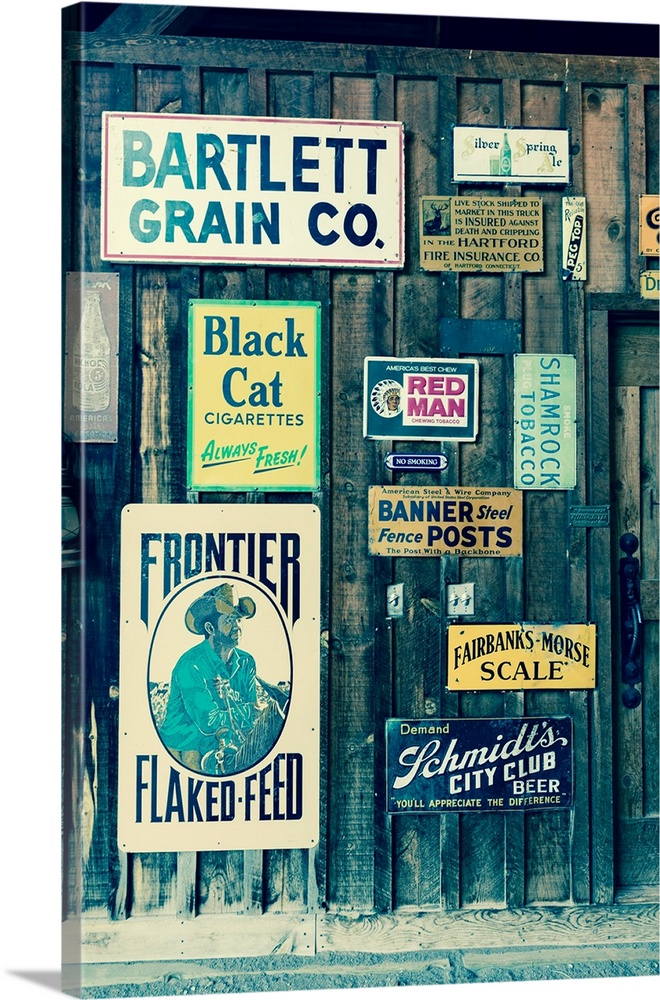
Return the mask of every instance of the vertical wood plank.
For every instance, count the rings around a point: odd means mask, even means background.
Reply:
[[[574,768],[574,800],[572,834],[571,879],[571,899],[577,903],[589,903],[591,895],[591,824],[589,711],[591,694],[577,691],[570,694],[570,713],[573,720],[574,756],[579,765]],[[576,488],[567,495],[568,505],[582,505],[588,503],[587,448],[587,409],[589,360],[586,349],[586,301],[583,282],[562,282],[564,297],[564,339],[566,352],[576,357],[577,384],[576,389]],[[568,526],[568,591],[567,620],[574,622],[589,622],[587,530]],[[582,84],[566,80],[564,84],[565,123],[570,129],[571,151],[571,185],[566,195],[582,195],[584,188],[584,169],[582,111]]]
[[[641,532],[640,478],[641,458],[640,449],[641,421],[640,388],[631,386],[613,386],[611,400],[613,415],[612,430],[614,466],[612,470],[616,517],[613,521],[614,540],[618,540],[624,532],[633,532],[639,539]],[[644,744],[643,717],[641,711],[618,711],[615,715],[615,740],[617,767],[617,813],[623,820],[644,816],[643,782],[644,766]],[[615,696],[620,699],[622,687],[616,670]],[[618,599],[612,602],[617,609],[619,621],[620,607]],[[620,664],[620,648],[617,643],[618,656],[615,662]],[[619,552],[616,558],[616,564],[623,553]]]
[[[439,123],[438,172],[438,193],[450,192],[453,161],[452,142],[452,125],[458,121],[458,84],[453,75],[443,75],[438,80]],[[441,861],[441,906],[446,909],[456,909],[460,904],[460,845],[458,816],[445,814],[440,817],[439,833]],[[437,622],[440,633],[438,664],[440,680],[437,713],[438,717],[455,718],[459,712],[459,697],[457,693],[448,691],[446,685],[446,659],[445,620],[444,616]],[[439,317],[457,318],[459,314],[460,277],[457,273],[441,272],[437,280]],[[459,557],[453,556],[440,559],[438,601],[443,602],[447,583],[459,581]],[[459,484],[459,444],[450,443],[445,449],[448,457],[447,483]],[[438,356],[443,357],[446,353],[439,334],[438,339]]]
[[[506,395],[501,391],[506,382],[507,361],[501,356],[476,355],[480,366],[480,421],[477,441],[460,446],[460,482],[464,485],[505,485],[506,421]],[[481,815],[465,814],[459,817],[460,835],[460,897],[462,905],[485,905],[502,903],[505,897],[506,837],[504,816],[492,812]],[[505,560],[472,558],[460,561],[460,579],[475,582],[475,606],[482,621],[501,621],[506,600]],[[513,102],[510,109],[505,107],[502,81],[464,81],[459,88],[459,120],[466,123],[497,124],[518,114],[514,94],[507,92]],[[467,319],[500,319],[504,316],[505,288],[503,277],[497,274],[471,275],[460,276],[461,316]],[[504,697],[498,692],[467,692],[459,695],[460,713],[463,717],[497,717],[503,715]],[[476,189],[469,194],[483,196],[492,192]],[[474,849],[479,842],[487,846],[483,851]]]
[[[395,276],[395,292],[397,301],[394,356],[401,357],[435,357],[439,323],[438,300],[435,284],[418,266],[418,249],[420,241],[418,208],[420,196],[435,193],[437,183],[438,119],[438,88],[435,80],[402,80],[397,87],[397,115],[405,118],[406,189],[409,259],[405,272]],[[438,620],[424,609],[420,598],[438,599],[439,591],[439,559],[431,558],[393,559],[393,580],[404,586],[405,617],[391,621],[395,653],[394,716],[406,718],[422,718],[436,714],[440,696],[441,677],[438,668],[441,634]],[[440,819],[436,816],[392,816],[394,865],[393,878],[393,906],[437,906],[441,897]],[[420,481],[416,474],[395,473],[392,478],[395,485],[406,486]],[[419,452],[438,450],[433,442],[420,442],[415,448]],[[424,484],[438,484],[443,476],[432,474],[424,477]]]
[[[640,563],[642,580],[653,581],[656,597],[659,575],[658,524],[660,508],[651,505],[658,500],[658,444],[659,438],[658,388],[643,388],[641,395],[641,505],[642,517],[640,540]],[[644,699],[643,704],[644,759],[643,809],[646,816],[658,814],[659,790],[659,777],[658,744],[660,699],[658,670],[653,667],[658,664],[658,621],[649,617],[644,621],[643,678]]]
[[[644,87],[629,84],[626,89],[626,97],[625,108],[627,120],[627,149],[628,177],[627,191],[629,199],[628,257],[629,269],[626,276],[627,286],[630,291],[639,291],[639,282],[640,266],[643,262],[639,255],[639,196],[647,192],[646,188],[647,166],[646,160],[645,115]]]
[[[592,708],[589,732],[592,799],[591,832],[592,859],[591,872],[592,879],[591,896],[593,902],[610,903],[614,895],[613,856],[612,679],[612,647],[611,616],[615,613],[611,595],[616,592],[616,577],[611,577],[610,531],[590,531],[588,541],[588,558],[589,566],[588,593],[591,616],[598,625],[598,682],[592,697]],[[587,316],[588,357],[601,359],[599,364],[591,366],[588,388],[585,433],[591,444],[586,472],[590,502],[594,504],[610,504],[610,479],[609,333],[607,312],[589,309]]]
[[[583,92],[583,138],[585,162],[589,164],[585,172],[585,192],[589,208],[589,263],[587,292],[624,292],[627,287],[628,262],[625,117],[625,88],[587,86]]]
[[[645,193],[654,193],[660,191],[660,123],[659,106],[660,88],[656,86],[646,86],[644,90],[646,162],[646,178]]]

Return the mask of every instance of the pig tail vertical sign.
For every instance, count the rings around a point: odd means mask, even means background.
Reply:
[[[195,491],[315,491],[320,485],[320,343],[321,305],[317,302],[202,300],[189,301],[188,462],[188,487]]]
[[[320,512],[313,504],[130,504],[122,510],[121,549],[118,847],[127,852],[312,848],[319,837],[320,601]]]

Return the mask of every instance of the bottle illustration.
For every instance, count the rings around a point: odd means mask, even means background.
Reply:
[[[506,132],[504,133],[499,162],[500,169],[499,171],[501,176],[511,176],[512,155]]]
[[[73,374],[73,407],[80,411],[97,412],[107,409],[110,401],[109,384],[109,366],[110,342],[101,311],[101,298],[99,292],[86,290],[84,294],[84,303],[79,330],[74,343]]]

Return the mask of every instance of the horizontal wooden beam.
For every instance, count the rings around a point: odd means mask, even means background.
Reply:
[[[342,986],[449,983],[500,980],[504,969],[508,979],[553,978],[587,978],[618,975],[657,975],[658,947],[658,904],[615,906],[528,907],[516,910],[468,910],[451,913],[399,913],[389,915],[352,917],[335,914],[264,914],[256,917],[227,914],[190,919],[139,917],[113,922],[96,918],[64,923],[62,992],[80,996],[81,988],[137,987],[153,984],[165,990],[173,982],[192,984],[194,992],[246,992],[263,990],[263,977],[277,975],[278,989],[328,988]]]
[[[163,36],[155,37],[149,33],[111,36],[98,32],[84,34],[64,32],[62,38],[63,61],[89,61],[111,63],[139,63],[143,65],[183,66],[299,72],[303,66],[313,67],[314,72],[337,72],[340,66],[342,74],[357,73],[373,76],[377,73],[407,74],[475,79],[520,79],[521,66],[525,66],[525,79],[580,84],[581,80],[592,79],[597,65],[599,83],[603,85],[657,84],[657,60],[647,57],[567,56],[563,55],[382,46],[373,46],[320,42],[304,42]]]
[[[272,954],[310,954],[321,952],[385,954],[390,953],[498,948],[579,947],[603,944],[657,942],[659,906],[651,904],[605,906],[555,906],[512,909],[468,909],[452,912],[397,912],[392,914],[351,916],[340,914],[264,914],[258,915],[216,914],[187,919],[139,916],[116,922],[97,917],[66,921],[63,926],[63,951],[66,964],[180,959],[195,960],[211,955],[220,958],[248,957]]]

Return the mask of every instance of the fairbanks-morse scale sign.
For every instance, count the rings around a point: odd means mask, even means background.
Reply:
[[[311,847],[317,842],[319,823],[319,678],[320,537],[318,508],[312,505],[135,504],[122,511],[121,560],[118,847],[128,852],[270,849]]]

